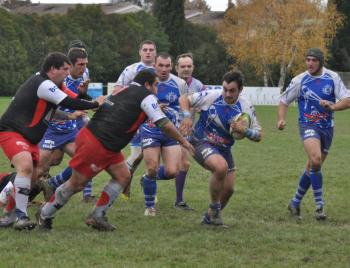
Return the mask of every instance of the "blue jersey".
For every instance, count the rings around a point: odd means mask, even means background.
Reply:
[[[189,100],[192,107],[200,111],[200,116],[195,126],[193,134],[194,138],[198,140],[204,140],[220,148],[227,149],[229,150],[234,143],[234,140],[230,134],[230,124],[234,117],[240,113],[244,112],[250,115],[252,124],[251,128],[261,131],[261,128],[256,116],[254,108],[248,100],[241,96],[238,99],[234,104],[227,104],[224,99],[222,94],[222,90],[205,90],[188,96]]]
[[[291,82],[286,90],[281,97],[280,101],[288,105],[296,99],[298,103],[299,115],[299,123],[310,123],[321,128],[329,128],[334,126],[333,117],[333,112],[320,106],[320,100],[326,100],[334,103],[338,100],[350,97],[350,93],[345,87],[341,79],[338,74],[323,67],[321,76],[312,76],[307,71],[295,77]]]
[[[155,70],[153,66],[150,66],[146,65],[142,62],[139,62],[135,63],[126,67],[121,74],[118,79],[116,83],[116,86],[129,86],[139,71],[146,70],[154,71]]]
[[[70,132],[74,130],[77,126],[77,120],[60,120],[53,118],[53,119],[49,121],[49,127],[51,130],[55,130],[61,132]],[[73,79],[70,75],[66,77],[64,82],[67,87],[68,88],[75,93],[79,94],[79,92],[78,88],[83,81],[84,81],[83,77],[80,77],[76,79]],[[71,113],[75,111],[61,106],[59,106],[58,109],[63,111]]]
[[[169,78],[165,81],[159,81],[157,88],[157,97],[160,103],[167,105],[163,110],[165,114],[168,118],[174,125],[178,127],[180,122],[180,117],[179,113],[180,109],[179,104],[179,97],[183,94],[187,94],[188,88],[186,82],[178,77],[172,74],[170,74]],[[161,130],[155,126],[155,124],[149,121],[142,126],[147,131],[155,133],[161,133]]]

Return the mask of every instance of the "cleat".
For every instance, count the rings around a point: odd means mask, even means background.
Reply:
[[[49,184],[47,179],[40,179],[38,183],[38,184],[41,188],[42,189],[45,201],[48,202],[54,193],[55,191],[55,189]]]
[[[97,200],[96,196],[86,195],[88,196],[84,196],[82,200],[83,203],[96,203],[97,201]]]
[[[318,207],[320,208],[317,208],[315,212],[315,216],[316,220],[326,220],[327,217],[324,211],[323,207]]]
[[[228,227],[226,224],[225,226],[221,217],[221,210],[217,209],[218,210],[210,209],[205,213],[202,219],[202,220],[201,224],[205,226],[211,226],[215,227],[228,228]]]
[[[112,225],[113,224],[108,223],[108,219],[106,216],[98,217],[93,214],[90,214],[86,219],[85,221],[86,225],[91,227],[97,230],[102,231],[112,231],[116,230],[116,226]]]
[[[130,199],[130,194],[128,194],[122,193],[121,196],[121,200],[125,202],[128,202]]]
[[[193,211],[194,209],[189,206],[186,202],[182,201],[179,202],[174,204],[174,208],[185,211]]]
[[[18,231],[25,230],[31,230],[35,228],[37,224],[29,219],[30,218],[26,216],[22,218],[16,220],[13,226],[15,230],[20,230]]]
[[[45,219],[41,217],[41,211],[42,207],[40,207],[37,212],[36,214],[37,224],[40,230],[46,231],[50,231],[52,228],[53,218],[47,218]]]
[[[13,210],[9,212],[5,212],[3,217],[1,218],[0,219],[0,228],[3,228],[12,226],[16,220],[16,217],[15,210]]]
[[[155,217],[156,215],[156,209],[153,207],[148,207],[150,208],[146,208],[144,214],[144,216],[148,216]]]
[[[288,209],[290,212],[291,216],[292,216],[298,221],[300,221],[302,219],[300,211],[300,207],[296,207],[291,204],[293,203],[289,203],[288,208]]]

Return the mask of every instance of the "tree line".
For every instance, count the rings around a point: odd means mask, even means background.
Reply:
[[[149,39],[156,42],[158,52],[162,51],[176,53],[193,52],[195,61],[195,76],[207,84],[216,84],[220,82],[222,76],[227,70],[231,59],[226,53],[223,43],[218,40],[217,33],[208,27],[195,25],[186,21],[180,22],[183,27],[181,31],[182,38],[180,47],[170,41],[176,40],[176,36],[170,34],[156,17],[143,11],[130,14],[113,14],[105,15],[99,5],[77,5],[74,9],[70,9],[66,15],[46,15],[40,16],[36,14],[26,15],[14,14],[0,8],[0,96],[13,95],[20,85],[32,74],[39,70],[43,59],[48,52],[55,51],[67,52],[70,41],[79,39],[85,42],[89,56],[89,67],[92,81],[107,83],[116,81],[119,75],[126,66],[139,60],[138,51],[138,45],[142,40]],[[177,54],[173,54],[174,59]]]

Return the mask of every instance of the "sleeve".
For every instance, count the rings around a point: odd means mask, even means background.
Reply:
[[[299,76],[294,78],[293,78],[289,85],[285,91],[281,96],[280,99],[281,102],[287,105],[288,105],[291,103],[299,96],[300,92],[301,84],[301,80]]]
[[[261,131],[261,126],[257,118],[254,106],[249,102],[249,101],[245,100],[240,103],[244,104],[242,106],[242,112],[246,113],[250,116],[251,120],[251,129],[258,130],[256,131]]]
[[[50,80],[45,80],[40,84],[38,89],[37,92],[37,96],[41,99],[43,99],[49,102],[57,105],[58,104],[64,99],[67,97],[67,94],[65,93],[61,90]]]
[[[132,69],[130,67],[126,67],[128,68],[125,68],[121,75],[119,77],[116,83],[116,86],[126,86],[130,85],[130,84],[133,80],[135,76],[135,74],[133,74]]]
[[[150,94],[142,100],[141,104],[141,108],[147,115],[149,119],[153,122],[155,122],[161,119],[166,117],[166,116],[159,107],[158,100],[153,94]]]
[[[190,104],[190,106],[196,109],[201,110],[208,110],[210,106],[221,94],[222,90],[221,89],[219,90],[206,90],[194,93],[189,95],[188,97]]]
[[[338,74],[336,74],[335,78],[334,76],[335,93],[334,91],[336,99],[341,100],[345,98],[350,98],[350,92],[345,86],[343,82]]]
[[[187,94],[189,90],[187,83],[183,80],[180,80],[179,88],[180,94],[181,95]]]

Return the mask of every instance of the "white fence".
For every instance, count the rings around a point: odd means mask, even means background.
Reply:
[[[277,87],[244,87],[242,94],[244,96],[254,105],[278,105],[279,101],[280,93],[280,89]],[[114,88],[115,83],[108,83],[107,86],[107,95],[111,94]],[[206,85],[207,90],[208,89],[222,89],[222,85]]]

